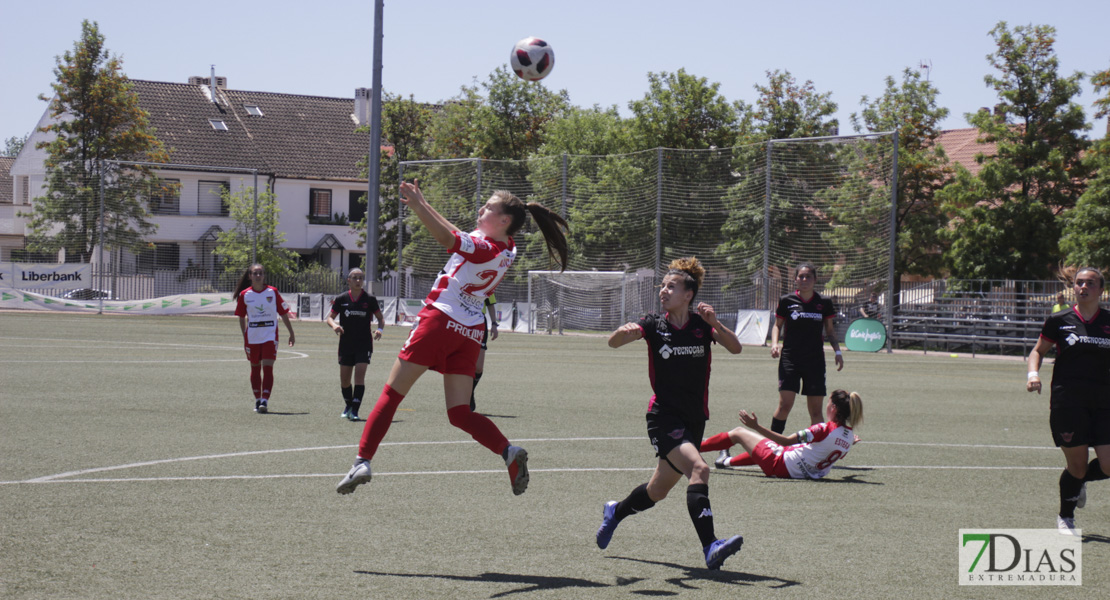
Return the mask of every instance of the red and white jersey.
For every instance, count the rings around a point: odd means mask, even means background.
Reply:
[[[267,286],[260,292],[254,291],[253,287],[248,287],[239,294],[235,311],[235,315],[247,318],[248,326],[246,342],[250,344],[258,344],[278,341],[278,321],[280,316],[289,313],[289,308],[275,287]]]
[[[806,430],[798,432],[800,443],[786,447],[783,453],[783,459],[792,479],[818,479],[827,475],[834,463],[847,454],[853,445],[854,433],[851,427],[838,425],[834,422],[817,423]]]
[[[483,309],[486,298],[492,294],[515,259],[517,251],[512,237],[506,242],[499,242],[488,238],[479,231],[468,233],[454,231],[455,241],[449,252],[453,254],[437,279],[424,303],[434,307],[462,325],[473,327],[484,323]]]

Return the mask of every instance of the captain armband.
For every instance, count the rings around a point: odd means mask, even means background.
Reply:
[[[796,433],[799,443],[807,443],[812,440],[812,436],[811,432],[807,429],[803,429]]]

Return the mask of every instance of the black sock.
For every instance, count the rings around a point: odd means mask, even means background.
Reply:
[[[341,387],[342,396],[343,396],[345,403],[347,409],[350,409],[352,404],[352,387]]]
[[[1060,516],[1064,518],[1074,518],[1074,512],[1078,499],[1079,494],[1083,484],[1083,480],[1077,478],[1072,475],[1065,469],[1062,473],[1059,481],[1061,504]]]
[[[782,434],[784,432],[786,424],[786,419],[779,419],[772,417],[771,431]]]
[[[703,548],[708,546],[716,539],[714,531],[713,517],[708,496],[708,484],[691,484],[687,490],[687,508]]]
[[[352,407],[356,410],[359,408],[364,395],[365,389],[365,385],[355,385],[353,389],[352,399],[351,401]]]
[[[1095,458],[1089,463],[1086,475],[1083,481],[1085,482],[1102,480],[1110,478],[1110,475],[1105,474],[1102,469],[1098,458]]]
[[[631,514],[642,512],[649,509],[655,505],[655,502],[650,499],[647,492],[647,484],[645,483],[636,488],[623,500],[619,502],[615,510],[615,517],[618,522]]]
[[[472,388],[472,394],[470,400],[470,405],[471,411],[476,410],[476,401],[474,392],[483,374],[482,372],[476,372],[473,379]]]

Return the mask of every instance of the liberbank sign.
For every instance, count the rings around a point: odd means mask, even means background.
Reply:
[[[67,290],[93,287],[92,282],[91,264],[64,263],[58,264],[24,263],[0,262],[0,288],[10,288],[24,290],[37,290],[44,289]]]

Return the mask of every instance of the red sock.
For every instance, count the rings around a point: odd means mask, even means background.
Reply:
[[[262,368],[260,364],[252,364],[251,369],[250,380],[255,399],[261,398],[262,388]]]
[[[490,419],[472,411],[469,406],[464,404],[452,408],[447,411],[450,423],[456,427],[470,434],[477,442],[499,455],[510,443]]]
[[[262,365],[262,372],[261,397],[264,400],[268,400],[273,386],[273,365]]]
[[[714,435],[702,441],[700,448],[701,452],[717,451],[727,449],[734,445],[727,432],[723,432]]]
[[[728,466],[743,466],[756,465],[759,463],[748,453],[746,452],[730,458],[728,461]]]
[[[394,415],[404,396],[394,390],[386,383],[373,409],[367,417],[359,447],[358,456],[366,460],[372,459],[377,449],[388,430],[393,419]]]

